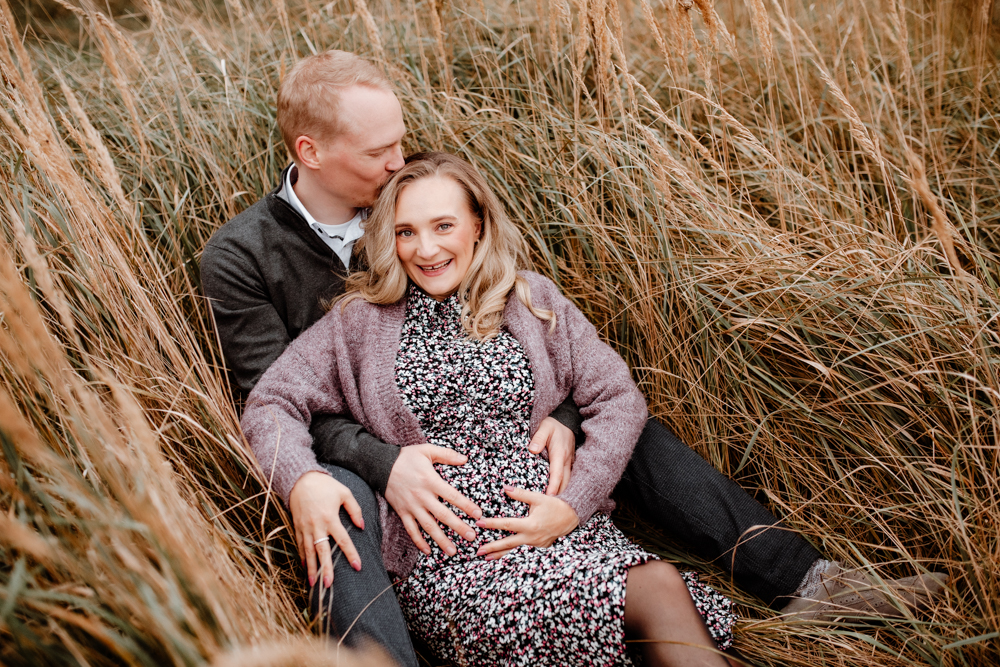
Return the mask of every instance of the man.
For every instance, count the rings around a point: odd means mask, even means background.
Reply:
[[[332,51],[301,60],[282,82],[278,97],[278,124],[293,161],[274,190],[221,228],[207,244],[201,262],[204,289],[211,302],[223,351],[242,398],[291,341],[324,314],[324,305],[341,293],[366,213],[387,178],[404,164],[400,144],[406,131],[400,105],[387,81],[375,67],[350,53]],[[471,541],[476,535],[445,503],[477,519],[480,508],[442,481],[433,464],[462,465],[466,459],[452,450],[427,444],[402,448],[377,440],[348,417],[321,415],[311,425],[317,459],[290,489],[275,488],[292,512],[298,546],[326,626],[354,646],[362,637],[381,644],[402,665],[417,664],[399,607],[389,589],[392,583],[381,561],[378,492],[399,515],[417,546],[429,552],[422,530],[450,554],[455,552],[440,523]],[[616,495],[636,504],[646,518],[699,554],[731,569],[738,585],[779,608],[800,592],[819,601],[794,598],[790,607],[808,618],[838,608],[878,615],[895,613],[895,608],[858,573],[844,574],[732,482],[715,470],[656,421],[649,420]],[[546,450],[552,470],[548,493],[557,494],[568,480],[581,416],[569,400],[534,433],[530,447],[536,455]],[[333,536],[344,557],[333,558],[328,536]],[[281,460],[259,462],[266,472]]]

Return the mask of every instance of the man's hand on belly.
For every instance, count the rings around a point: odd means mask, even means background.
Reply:
[[[552,545],[557,539],[568,534],[579,525],[579,519],[572,507],[561,499],[529,490],[505,486],[504,491],[511,498],[529,505],[529,511],[526,517],[518,518],[502,517],[481,519],[475,523],[480,528],[508,531],[513,534],[480,547],[476,555],[492,560],[500,558],[518,546],[527,545],[544,548]]]
[[[575,437],[574,432],[552,417],[547,417],[540,423],[539,427],[531,439],[529,450],[536,455],[547,449],[549,464],[549,483],[545,493],[550,496],[555,496],[561,493],[569,483],[571,470],[575,455]]]
[[[420,532],[422,527],[448,556],[456,555],[457,549],[444,533],[439,522],[449,527],[469,542],[476,540],[476,532],[443,503],[442,499],[474,519],[479,519],[482,515],[481,509],[453,487],[443,480],[434,468],[435,463],[456,466],[465,465],[467,457],[451,449],[427,444],[403,447],[392,468],[385,492],[386,500],[401,518],[405,528],[416,546],[427,555],[432,551]]]

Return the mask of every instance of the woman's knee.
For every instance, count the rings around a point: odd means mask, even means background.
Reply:
[[[685,583],[678,570],[671,564],[661,561],[651,561],[629,569],[626,580],[625,622],[627,631],[642,634],[661,621],[665,610],[675,606],[670,603],[680,596],[689,596]]]
[[[656,560],[631,568],[627,576],[626,583],[627,589],[630,582],[643,589],[647,589],[651,592],[657,591],[662,592],[675,592],[687,590],[684,581],[676,567],[664,561]]]

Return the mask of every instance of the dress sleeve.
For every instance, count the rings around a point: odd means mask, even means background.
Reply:
[[[611,347],[601,340],[595,328],[577,308],[557,290],[554,284],[546,281],[550,306],[558,318],[554,344],[568,346],[571,369],[571,394],[583,418],[581,426],[585,439],[584,444],[577,449],[569,484],[559,496],[573,508],[583,525],[607,499],[623,474],[648,416],[645,400],[632,379],[627,364]]]

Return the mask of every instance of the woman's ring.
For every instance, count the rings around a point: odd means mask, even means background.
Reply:
[[[330,540],[329,536],[325,536],[325,537],[319,539],[315,541],[314,542],[314,546],[319,544],[322,542]]]

